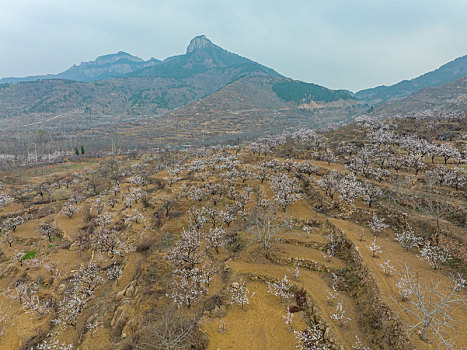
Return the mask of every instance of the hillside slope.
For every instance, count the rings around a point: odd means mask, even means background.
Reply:
[[[303,349],[312,335],[314,348],[334,350],[351,349],[414,350],[457,349],[467,342],[466,333],[460,330],[467,320],[465,285],[467,253],[465,158],[461,153],[467,126],[462,118],[450,118],[445,120],[408,118],[400,120],[373,120],[322,133],[307,129],[265,138],[238,147],[224,146],[177,151],[161,151],[92,157],[85,155],[70,155],[27,167],[4,167],[0,174],[2,181],[0,189],[0,350],[80,349],[89,350],[165,348],[175,338],[178,349],[214,350],[219,349]],[[428,312],[433,315],[432,328],[421,322]],[[456,136],[450,141],[438,141],[447,130]],[[239,84],[260,84],[260,79]],[[263,103],[269,98],[265,88]]]
[[[421,112],[430,111],[434,112],[439,111],[445,112],[449,111],[454,112],[467,112],[467,76],[455,81],[436,87],[425,88],[409,96],[399,100],[392,101],[388,101],[374,108],[373,114],[382,116],[411,115]]]
[[[436,87],[458,79],[466,75],[467,75],[467,54],[443,65],[437,69],[410,80],[405,80],[390,86],[379,86],[374,88],[366,89],[357,92],[356,96],[360,99],[376,104],[389,100],[398,99],[408,96],[412,93],[428,87]]]
[[[309,102],[298,103],[285,100],[274,91],[274,87],[280,84],[304,83],[262,74],[246,76],[233,82],[216,92],[187,106],[170,112],[162,118],[145,122],[120,132],[128,140],[135,135],[143,137],[145,144],[181,144],[185,143],[196,144],[215,143],[240,139],[248,139],[273,133],[278,133],[288,129],[295,129],[301,127],[325,127],[335,122],[339,123],[350,120],[352,116],[365,110],[366,106],[351,98],[341,99],[339,94],[335,95],[335,91],[320,87],[326,91],[327,101],[319,101],[308,100],[308,96],[304,93],[303,98]]]

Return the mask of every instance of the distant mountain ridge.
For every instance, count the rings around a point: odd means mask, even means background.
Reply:
[[[228,51],[214,44],[204,35],[199,35],[191,40],[184,54],[169,57],[162,61],[152,58],[146,61],[123,51],[98,57],[94,61],[84,62],[73,66],[62,73],[14,78],[6,78],[0,79],[0,84],[41,80],[62,79],[84,82],[102,81],[113,78],[139,77],[169,79],[173,82],[188,79],[200,82],[207,95],[221,88],[225,85],[249,74],[262,74],[285,78],[274,70],[249,59]],[[455,80],[467,75],[467,54],[443,65],[437,69],[410,80],[405,80],[390,86],[380,86],[358,91],[353,97],[372,105],[376,105],[386,101],[404,98],[415,92],[427,87],[436,87]],[[308,83],[296,84],[284,83],[275,91],[286,99],[290,98],[294,100],[313,97],[321,87],[317,85],[313,87]],[[334,94],[323,97],[326,99],[349,98],[348,92],[343,90],[334,90]],[[301,92],[308,92],[308,96],[301,96]],[[286,91],[290,86],[292,91]],[[188,85],[193,86],[191,81]]]
[[[424,74],[416,78],[409,80],[404,80],[396,84],[389,86],[379,86],[374,88],[366,89],[359,91],[354,95],[361,100],[364,100],[372,104],[378,104],[390,100],[400,99],[406,97],[415,92],[428,87],[436,87],[461,78],[467,74],[467,55],[465,55],[447,63],[435,70]]]
[[[57,74],[52,74],[33,76],[18,78],[8,78],[0,79],[0,83],[14,83],[28,81],[32,81],[44,79],[64,79],[85,82],[103,80],[111,78],[115,78],[124,76],[134,71],[143,69],[149,66],[157,65],[161,62],[153,57],[147,61],[122,51],[119,51],[118,53],[99,56],[96,60],[82,63],[71,67],[65,71]]]
[[[417,114],[418,112],[431,111],[437,111],[443,113],[454,111],[467,113],[467,75],[459,79],[447,83],[440,86],[428,87],[420,90],[404,98],[395,100],[391,100],[374,107],[371,113],[375,116],[383,116],[387,117],[394,116],[404,116]]]
[[[14,83],[47,79],[64,79],[85,82],[104,80],[111,78],[132,77],[156,77],[178,79],[183,79],[212,70],[217,70],[219,74],[228,71],[237,71],[233,74],[235,79],[246,73],[253,72],[261,72],[275,76],[282,76],[272,69],[226,50],[214,44],[203,34],[192,39],[187,48],[186,54],[169,57],[163,61],[152,58],[147,61],[122,51],[115,54],[100,56],[95,61],[83,62],[79,65],[74,65],[62,73],[23,77],[0,78],[0,83]]]
[[[170,110],[184,106],[205,97],[246,76],[254,75],[278,79],[274,93],[285,102],[291,101],[296,104],[323,101],[329,102],[353,97],[351,93],[344,91],[334,91],[318,85],[293,80],[284,77],[272,69],[246,58],[230,52],[214,44],[203,35],[192,38],[184,54],[170,57],[163,61],[153,60],[145,61],[140,58],[124,52],[99,57],[94,61],[83,63],[57,75],[29,77],[27,81],[0,85],[0,117],[20,119],[20,117],[33,121],[38,118],[59,113],[78,115],[91,115],[94,121],[98,115],[125,116],[164,114]],[[283,85],[291,89],[285,92]]]

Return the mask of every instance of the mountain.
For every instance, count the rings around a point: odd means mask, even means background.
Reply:
[[[145,62],[140,58],[121,51],[117,53],[98,57],[96,60],[75,65],[62,73],[33,76],[21,78],[1,78],[0,83],[13,83],[46,79],[64,79],[85,82],[103,80],[111,78],[130,77],[154,77],[174,79],[185,79],[195,76],[201,76],[205,79],[210,79],[214,84],[220,81],[222,85],[227,81],[233,81],[242,75],[254,72],[260,72],[274,76],[281,76],[272,69],[228,51],[214,44],[203,34],[192,39],[187,48],[186,54],[170,57],[162,61],[153,58]]]
[[[261,74],[267,76],[282,77],[274,70],[221,48],[202,35],[192,39],[187,48],[185,54],[167,58],[163,61],[152,60],[146,61],[123,52],[99,57],[95,61],[83,63],[57,75],[52,75],[23,78],[30,81],[24,81],[0,85],[0,117],[3,117],[3,129],[11,125],[5,124],[8,119],[21,117],[34,123],[34,119],[47,119],[52,114],[64,113],[76,115],[105,115],[109,116],[122,115],[151,115],[165,113],[169,110],[181,107],[215,92],[232,82],[250,74]],[[24,125],[20,121],[16,125]]]
[[[50,74],[46,79],[4,84],[0,85],[0,129],[6,130],[25,125],[33,125],[58,114],[74,115],[68,122],[67,128],[82,128],[81,117],[92,118],[94,124],[85,123],[88,127],[97,126],[105,115],[105,124],[109,123],[117,115],[120,121],[123,116],[148,116],[156,114],[163,114],[170,110],[182,107],[218,91],[229,84],[250,75],[263,76],[267,79],[277,78],[273,88],[275,98],[279,98],[286,102],[292,101],[296,104],[313,101],[317,102],[351,98],[351,94],[344,91],[333,91],[317,85],[286,79],[274,70],[221,48],[202,35],[192,39],[184,54],[167,58],[163,61],[149,62],[123,52],[99,57],[95,61],[83,63],[59,74],[61,80]],[[118,78],[96,81],[87,81],[98,77],[124,75]],[[62,128],[55,118],[55,122],[47,126],[53,128]],[[129,68],[135,71],[124,74]]]
[[[374,107],[372,114],[376,116],[392,117],[398,115],[403,116],[412,115],[426,111],[438,113],[462,112],[467,113],[467,75],[459,79],[440,86],[425,88],[418,91],[404,98],[396,100],[391,100]]]
[[[373,88],[362,90],[356,93],[357,98],[364,100],[372,104],[377,104],[385,101],[403,98],[415,92],[428,87],[436,87],[455,80],[467,75],[467,54],[454,60],[444,65],[433,71],[429,72],[411,80],[405,80],[390,86],[380,86]]]
[[[202,35],[192,39],[184,54],[167,58],[163,61],[149,62],[122,52],[112,55],[101,56],[94,61],[83,63],[55,76],[49,75],[46,79],[0,84],[0,154],[2,141],[8,146],[15,135],[40,130],[53,136],[56,141],[86,135],[86,145],[97,150],[110,139],[127,138],[127,145],[152,146],[155,140],[172,144],[199,141],[200,130],[215,143],[215,138],[224,139],[228,136],[248,137],[300,126],[324,126],[332,122],[345,120],[369,107],[356,100],[352,93],[342,90],[331,90],[319,85],[288,79],[272,69],[219,47]],[[211,129],[210,133],[204,133],[203,129]]]
[[[83,62],[78,65],[73,66],[62,73],[23,77],[24,78],[8,78],[0,79],[0,83],[14,83],[28,81],[34,81],[44,79],[64,79],[85,82],[109,79],[110,78],[122,77],[134,71],[143,69],[147,67],[156,65],[160,63],[160,61],[154,58],[147,61],[122,51],[118,52],[119,53],[100,56],[95,61]]]
[[[208,72],[212,72],[218,75],[232,75],[236,77],[253,72],[260,72],[274,76],[282,76],[272,69],[238,55],[230,52],[214,44],[207,38],[203,34],[192,39],[188,46],[185,54],[166,58],[161,64],[152,66],[146,68],[129,74],[129,76],[148,77],[159,77],[179,79],[183,79]]]

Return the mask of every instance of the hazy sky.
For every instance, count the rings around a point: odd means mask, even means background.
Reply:
[[[230,0],[163,0],[0,0],[0,77],[58,73],[74,64],[95,59],[97,56],[122,50],[146,59],[153,57],[161,59],[184,52],[191,38],[202,33],[219,46],[273,68],[282,74],[293,78],[324,85],[331,88],[345,88],[353,91],[382,84],[390,84],[422,74],[467,53],[467,0],[348,0]]]

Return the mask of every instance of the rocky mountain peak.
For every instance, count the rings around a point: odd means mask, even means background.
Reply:
[[[186,54],[187,52],[187,54],[194,51],[194,50],[207,47],[211,45],[215,45],[204,35],[199,35],[201,36],[197,36],[191,40],[187,48]]]

